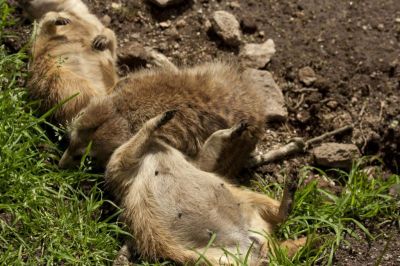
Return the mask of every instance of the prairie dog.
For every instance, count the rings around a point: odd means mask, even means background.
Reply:
[[[61,106],[54,114],[55,121],[66,125],[81,109],[87,105],[92,97],[106,95],[112,91],[117,81],[117,76],[115,68],[116,48],[116,39],[113,31],[105,27],[90,13],[61,12],[51,12],[46,13],[40,21],[32,49],[32,60],[30,66],[31,77],[28,82],[30,94],[34,99],[41,100],[41,110],[46,111],[66,99],[78,93],[78,95]],[[95,19],[91,19],[92,15]]]
[[[249,154],[254,148],[264,129],[265,116],[262,99],[256,90],[242,77],[240,72],[233,66],[224,63],[216,62],[189,68],[175,69],[168,68],[153,70],[144,70],[132,74],[118,83],[114,93],[108,97],[94,99],[71,124],[70,144],[60,161],[59,165],[63,168],[70,167],[78,163],[88,144],[92,140],[90,155],[104,168],[113,151],[125,142],[140,129],[144,122],[156,115],[172,109],[179,110],[174,120],[163,127],[157,132],[155,137],[162,140],[191,158],[197,157],[200,148],[207,138],[215,131],[233,126],[243,120],[247,121],[252,125],[246,145],[242,145],[241,152],[231,158],[235,163],[216,164],[207,170],[233,176],[243,165]]]
[[[286,219],[291,206],[295,188],[286,189],[281,203],[260,193],[236,187],[217,175],[195,167],[196,162],[189,162],[182,153],[154,137],[158,130],[167,125],[169,120],[174,116],[174,112],[167,112],[151,119],[132,137],[112,154],[106,170],[106,183],[123,209],[122,218],[133,235],[133,244],[144,260],[171,259],[179,263],[193,265],[199,258],[199,254],[203,254],[213,265],[230,264],[234,262],[221,248],[225,249],[243,259],[251,247],[249,265],[260,265],[266,257],[268,249],[268,242],[265,235],[270,235],[276,225]],[[236,145],[230,142],[240,140],[248,128],[242,124],[233,128],[220,130],[211,135],[202,149],[206,152],[211,152],[215,160],[220,159],[221,145]],[[306,240],[305,239],[282,243],[289,248],[289,253],[293,254]],[[208,250],[206,247],[215,235],[214,240]]]

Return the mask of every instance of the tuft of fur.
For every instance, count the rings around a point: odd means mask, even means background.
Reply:
[[[182,264],[194,264],[201,253],[214,265],[229,264],[234,261],[223,252],[222,247],[243,259],[250,248],[249,265],[260,265],[266,258],[268,247],[266,235],[270,235],[274,227],[287,218],[287,202],[293,200],[286,190],[282,203],[259,193],[236,187],[217,175],[195,167],[196,161],[188,161],[182,153],[155,137],[158,131],[172,123],[177,117],[168,122],[171,116],[167,113],[148,120],[136,134],[114,152],[107,166],[106,175],[106,182],[124,211],[122,217],[134,237],[132,241],[143,259],[154,261],[158,259],[171,259]],[[210,152],[209,159],[221,160],[221,148],[216,142],[239,150],[234,141],[243,137],[248,128],[236,127],[220,130],[211,135],[202,149],[202,154]],[[290,242],[284,242],[293,254],[300,246],[290,245]],[[208,244],[215,235],[215,238],[210,248],[206,250]]]
[[[233,173],[240,169],[250,153],[254,148],[264,129],[265,119],[263,104],[257,90],[244,80],[240,73],[234,66],[219,62],[215,62],[189,68],[144,70],[132,74],[118,83],[114,92],[109,99],[103,98],[92,102],[72,124],[72,136],[70,146],[60,162],[61,166],[67,167],[73,165],[71,157],[84,147],[75,144],[78,142],[86,146],[89,141],[93,141],[91,154],[96,160],[100,155],[100,163],[104,166],[115,148],[127,141],[130,137],[138,131],[146,121],[155,116],[168,110],[174,109],[178,111],[174,120],[163,127],[156,133],[155,137],[179,150],[191,158],[195,158],[200,148],[207,138],[215,131],[233,126],[241,121],[245,121],[252,125],[247,142],[242,143],[242,152],[233,157],[236,163],[227,166],[218,164],[207,170],[227,174],[227,170]],[[99,110],[104,108],[110,111],[105,114],[99,115]],[[94,130],[87,129],[89,124],[96,125]],[[107,145],[106,142],[112,142],[114,145]],[[82,141],[84,135],[89,137]]]
[[[44,14],[39,23],[38,30],[35,34],[32,49],[32,59],[30,63],[30,70],[31,76],[28,82],[29,91],[32,98],[41,101],[41,109],[44,113],[54,106],[61,103],[76,94],[76,96],[68,101],[55,111],[54,116],[55,121],[65,125],[83,108],[88,104],[91,98],[109,94],[113,89],[117,81],[117,76],[115,68],[116,50],[116,39],[113,31],[103,26],[97,18],[89,12],[86,6],[80,1],[61,1],[61,3],[75,3],[76,5],[66,11],[55,12],[51,11]],[[36,2],[48,2],[46,1],[32,1]]]

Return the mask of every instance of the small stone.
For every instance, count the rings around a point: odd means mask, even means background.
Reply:
[[[151,2],[156,5],[160,7],[164,7],[172,5],[182,3],[180,2],[188,1],[186,0],[148,0]]]
[[[170,27],[171,23],[170,21],[163,21],[165,22],[160,22],[159,25],[162,29],[165,29]]]
[[[264,36],[265,38],[265,32],[263,31],[261,31],[258,33],[259,37],[263,38]]]
[[[336,109],[338,105],[338,102],[333,100],[329,101],[328,101],[326,105],[330,108],[332,109]]]
[[[298,73],[299,80],[307,86],[309,86],[317,80],[316,74],[315,74],[314,70],[310,67],[306,66],[306,67],[301,68]]]
[[[110,16],[109,15],[105,15],[100,19],[101,21],[104,25],[104,26],[108,27],[111,23],[111,19],[112,20]]]
[[[327,167],[338,168],[342,168],[347,170],[351,168],[353,161],[360,157],[360,153],[357,147],[353,144],[328,143],[323,143],[318,147],[314,148],[312,152],[314,157],[315,163],[318,165]]]
[[[268,39],[267,41],[261,44],[250,43],[244,45],[239,54],[242,60],[243,65],[247,67],[258,68],[262,68],[269,62],[271,58],[275,53],[275,45],[273,39]]]
[[[284,97],[281,90],[275,82],[270,72],[249,68],[244,71],[243,76],[246,80],[262,93],[265,97],[265,106],[267,115],[266,120],[271,122],[272,121],[283,121],[287,119],[288,114],[285,105]]]
[[[236,9],[234,8],[239,9],[240,9],[241,6],[239,5],[241,4],[235,1],[231,1],[233,2],[229,2],[228,6],[229,4],[229,8],[230,6],[232,9]]]
[[[309,112],[305,110],[301,110],[303,111],[299,111],[296,115],[296,119],[300,122],[304,124],[308,122],[310,120],[311,116]]]
[[[256,32],[258,28],[258,27],[253,17],[249,16],[242,18],[240,25],[243,32],[245,33],[252,34]]]
[[[111,4],[111,8],[117,10],[121,9],[122,5],[121,3],[112,2]]]
[[[217,11],[213,14],[211,22],[214,30],[217,35],[228,45],[238,47],[241,43],[241,38],[240,25],[235,16],[225,11]]]
[[[132,71],[149,66],[164,66],[172,68],[176,68],[174,64],[165,56],[158,52],[148,47],[144,47],[144,46],[137,42],[133,42],[121,49],[118,54],[118,65],[123,71],[128,72]]]
[[[379,29],[377,30],[383,31],[384,29],[384,25],[380,23],[381,24],[378,24],[377,28]]]
[[[185,20],[183,19],[179,19],[181,20],[177,21],[176,26],[177,28],[181,28],[186,26],[187,24]]]
[[[400,17],[398,18],[396,18],[395,21],[396,23],[400,23]]]
[[[389,189],[389,195],[394,196],[392,197],[396,197],[400,195],[400,184],[396,184],[392,185]]]

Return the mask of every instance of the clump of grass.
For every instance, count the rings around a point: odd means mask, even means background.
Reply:
[[[27,56],[24,52],[8,55],[4,46],[0,46],[0,172],[0,264],[7,265],[26,264],[30,265],[47,264],[107,264],[114,258],[118,247],[117,235],[122,232],[114,221],[113,215],[105,219],[101,217],[103,206],[109,202],[104,199],[100,186],[103,177],[81,171],[60,171],[53,162],[59,158],[60,153],[57,147],[47,136],[43,129],[44,119],[40,117],[35,117],[35,103],[28,100],[26,89],[20,86],[21,82],[26,76],[26,62]],[[2,34],[11,17],[10,10],[4,1],[0,1],[0,31]],[[85,192],[81,184],[89,182],[93,185]]]
[[[371,179],[360,167],[361,160],[349,173],[338,171],[340,175],[339,179],[347,180],[341,192],[337,195],[324,189],[318,188],[316,180],[304,186],[303,182],[310,171],[318,171],[320,175],[328,175],[320,170],[307,167],[303,171],[300,182],[301,189],[296,193],[294,209],[288,220],[280,228],[280,234],[287,238],[294,238],[306,235],[310,238],[308,245],[290,261],[278,248],[275,257],[271,258],[275,265],[288,265],[313,264],[318,263],[332,265],[335,252],[346,235],[358,238],[354,231],[354,227],[361,229],[369,239],[374,239],[375,236],[371,234],[364,224],[370,219],[374,219],[376,224],[381,223],[400,223],[400,204],[398,199],[394,196],[389,195],[389,189],[396,184],[400,184],[400,178],[397,174],[387,177],[377,176]]]

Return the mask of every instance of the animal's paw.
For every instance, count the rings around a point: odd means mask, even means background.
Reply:
[[[109,42],[106,36],[102,35],[98,35],[93,39],[92,44],[92,48],[96,50],[103,51],[107,48]]]
[[[178,110],[169,110],[162,114],[157,124],[157,126],[158,128],[162,126],[172,119],[175,115],[177,111]]]
[[[249,126],[247,122],[244,120],[232,127],[232,132],[231,136],[234,137],[239,137],[247,130]]]
[[[54,25],[61,26],[63,26],[71,23],[71,20],[67,18],[61,17],[57,17],[54,21]]]

